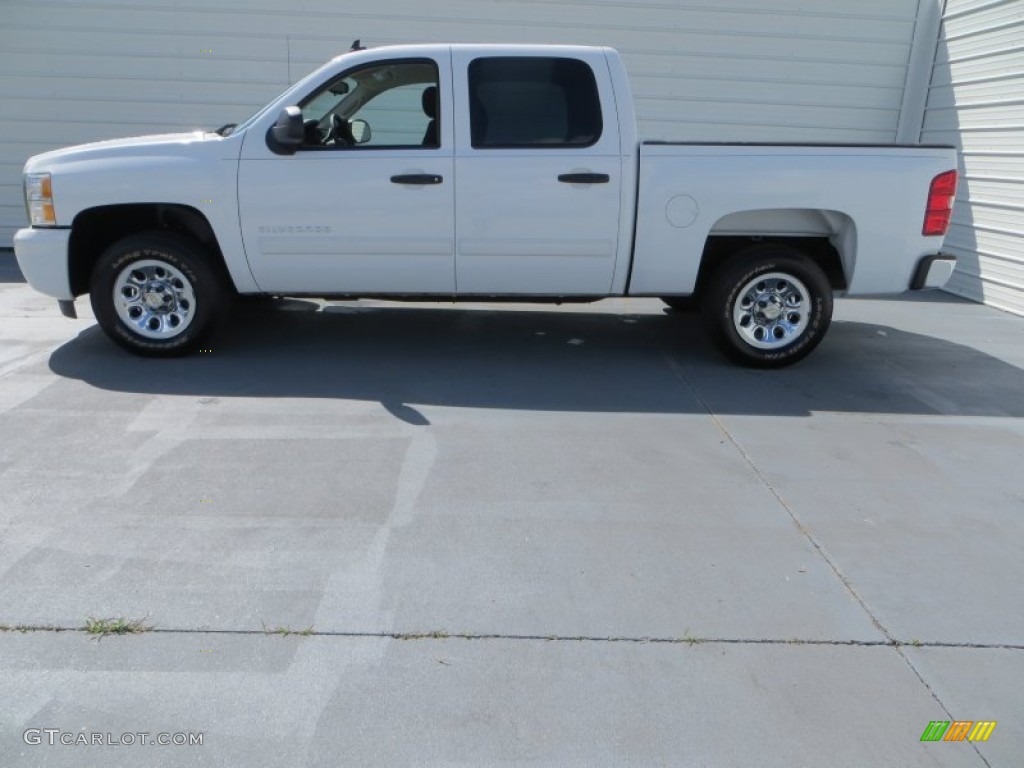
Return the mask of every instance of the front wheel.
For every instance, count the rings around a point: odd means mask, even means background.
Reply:
[[[748,366],[764,368],[779,368],[795,363],[810,354],[821,341],[830,325],[833,309],[832,292],[827,276],[815,262],[794,248],[777,245],[757,245],[739,252],[714,275],[702,308],[706,325],[717,346],[729,357]]]
[[[179,356],[194,351],[208,336],[227,302],[227,292],[219,274],[211,264],[210,254],[198,243],[174,233],[155,231],[130,236],[118,241],[101,255],[93,271],[90,283],[90,300],[99,325],[112,340],[134,354],[153,357]]]

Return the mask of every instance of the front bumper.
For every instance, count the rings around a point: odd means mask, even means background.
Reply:
[[[946,253],[941,253],[923,257],[919,261],[909,286],[911,290],[918,290],[926,288],[940,288],[944,287],[952,275],[956,265],[956,256]]]
[[[75,298],[71,291],[69,275],[68,248],[71,232],[69,228],[27,228],[16,231],[14,238],[14,248],[19,267],[28,282],[36,291],[62,301],[71,301]]]

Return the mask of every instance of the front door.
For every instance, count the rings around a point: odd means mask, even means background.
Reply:
[[[481,55],[455,47],[453,61],[459,115],[457,124],[456,267],[458,294],[605,295],[611,290],[619,237],[622,163],[616,112],[607,77],[595,78],[595,67],[608,67],[600,51],[572,57],[526,55],[515,52]]]
[[[263,291],[286,294],[452,294],[454,290],[454,175],[450,56],[432,58],[400,59],[361,65],[322,84],[299,103],[306,126],[306,142],[292,155],[277,154],[268,146],[265,135],[251,132],[244,139],[238,178],[240,218],[245,250],[256,282]]]

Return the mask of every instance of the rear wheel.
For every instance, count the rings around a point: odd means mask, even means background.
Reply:
[[[794,248],[778,245],[757,245],[743,250],[727,261],[713,277],[702,308],[705,322],[711,336],[721,351],[734,360],[753,367],[770,368],[784,367],[803,359],[820,343],[830,325],[833,307],[831,286],[825,273],[815,262]]]
[[[193,351],[206,340],[228,300],[224,280],[211,264],[212,257],[199,243],[174,233],[155,231],[130,236],[115,243],[102,254],[92,274],[90,285],[90,300],[99,325],[112,340],[129,351],[142,356],[165,357],[183,355]]]

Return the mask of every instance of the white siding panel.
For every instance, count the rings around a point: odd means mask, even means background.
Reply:
[[[927,142],[954,143],[960,147],[962,179],[947,247],[959,257],[958,269],[948,287],[949,291],[1024,315],[1024,0],[947,0],[921,139]]]
[[[567,0],[377,0],[371,4],[342,0],[206,0],[0,0],[0,189],[0,247],[9,245],[12,233],[25,219],[20,197],[20,169],[27,156],[57,147],[105,138],[208,127],[243,119],[287,86],[359,38],[369,45],[412,42],[505,42],[601,44],[619,48],[632,75],[643,137],[684,140],[887,142],[895,138],[919,0]]]

